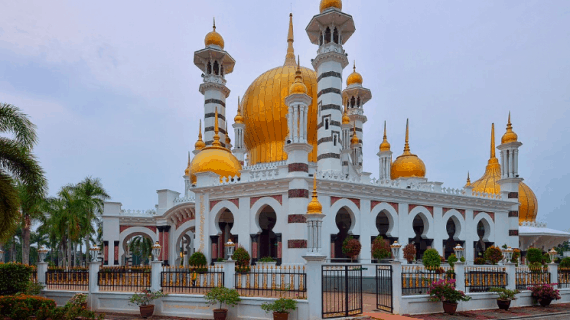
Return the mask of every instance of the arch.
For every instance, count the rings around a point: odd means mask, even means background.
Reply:
[[[187,259],[194,251],[195,226],[194,224],[188,224],[186,227],[176,230],[176,237],[174,237],[174,244],[171,248],[170,258],[171,256],[174,260],[174,266],[180,265],[180,249],[183,238],[187,244],[187,251],[184,262],[181,264],[186,265]]]
[[[353,109],[356,105],[356,100],[354,96],[352,96],[350,100],[351,109],[352,107]]]
[[[212,73],[212,66],[210,60],[207,65],[207,72],[205,73],[210,74]]]
[[[264,197],[257,200],[251,208],[249,212],[255,212],[254,218],[250,227],[253,232],[251,233],[258,233],[263,232],[259,224],[259,217],[261,213],[265,208],[267,206],[271,207],[276,214],[278,219],[280,218],[280,213],[282,210],[282,206],[277,200],[272,197]],[[282,232],[284,230],[280,230],[284,227],[281,224],[277,223],[273,230],[276,233]]]
[[[411,210],[409,213],[408,221],[413,221],[418,214],[419,216],[423,221],[424,225],[424,229],[421,236],[423,239],[428,238],[433,239],[433,232],[434,232],[432,227],[433,223],[433,218],[431,214],[426,208],[422,206],[418,206]]]
[[[344,206],[346,209],[350,216],[351,220],[351,225],[348,231],[350,234],[360,222],[356,220],[356,216],[360,216],[360,211],[356,204],[349,199],[343,198],[335,202],[331,207],[329,212],[334,213],[334,218],[336,215]],[[331,234],[336,234],[340,231],[334,222],[331,226],[332,229],[330,230]]]
[[[389,220],[390,225],[388,230],[386,234],[391,237],[398,237],[399,223],[398,214],[396,210],[392,206],[385,202],[383,202],[376,205],[371,211],[371,216],[376,218],[380,212],[384,212]]]
[[[466,234],[465,220],[461,214],[456,210],[455,209],[451,209],[444,214],[442,220],[446,224],[449,219],[453,219],[456,229],[455,234],[453,238],[457,241],[457,240],[464,239],[466,238],[465,234]]]
[[[213,70],[215,75],[219,75],[219,64],[217,60],[214,61]]]
[[[232,202],[227,200],[223,200],[219,202],[210,209],[210,213],[209,215],[210,219],[209,223],[210,229],[210,235],[218,235],[222,233],[217,222],[219,221],[221,215],[227,210],[231,212],[235,215],[239,212],[239,208]],[[234,234],[235,223],[230,232],[230,233]],[[213,231],[217,231],[214,234]]]
[[[325,43],[327,43],[331,42],[331,32],[330,27],[327,27],[325,31]]]
[[[339,43],[339,32],[337,27],[335,27],[333,33],[333,42],[337,44]]]
[[[158,239],[157,235],[148,228],[146,227],[129,227],[120,233],[119,238],[119,251],[118,255],[119,264],[123,264],[125,255],[126,242],[132,238],[136,236],[140,236],[147,237],[151,239],[154,244]]]
[[[480,221],[482,221],[484,226],[485,226],[485,231],[483,237],[483,241],[488,242],[494,242],[494,234],[495,234],[493,221],[489,214],[485,212],[479,212],[472,222],[476,229]],[[476,231],[475,229],[475,233],[476,235]]]

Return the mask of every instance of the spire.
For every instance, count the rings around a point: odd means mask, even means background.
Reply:
[[[204,148],[205,146],[205,144],[203,140],[202,139],[201,123],[201,119],[200,118],[199,127],[199,132],[198,139],[195,144],[195,150],[200,150]]]
[[[502,136],[501,141],[502,144],[514,142],[517,142],[518,140],[518,136],[512,129],[511,118],[510,113],[509,111],[508,121],[506,131],[504,135]]]
[[[384,131],[383,140],[381,144],[380,145],[380,152],[386,151],[390,151],[390,145],[387,139],[386,122],[385,120],[384,125]]]
[[[234,122],[238,124],[243,124],[243,117],[241,113],[241,103],[239,95],[238,97],[238,104],[237,113],[235,117],[234,118]]]
[[[490,159],[492,159],[496,158],[495,151],[495,138],[494,127],[494,123],[492,123],[491,140],[491,146],[490,155]]]
[[[189,150],[188,152],[188,166],[190,166],[191,162],[191,154]]]
[[[353,66],[353,72],[357,72],[354,70],[356,69],[355,65],[355,61],[354,59]]]
[[[219,147],[221,146],[219,134],[218,114],[218,112],[217,108],[216,106],[215,113],[215,117],[214,132],[215,132],[214,136],[214,140],[212,144],[212,146]]]
[[[215,21],[215,17],[213,17],[213,31],[217,30],[216,29]]]
[[[467,179],[465,187],[466,185],[466,187],[471,186],[470,176],[469,175],[469,170],[468,172]]]
[[[322,214],[322,206],[318,200],[317,195],[317,194],[317,193],[316,173],[313,174],[314,177],[313,186],[312,201],[308,204],[307,209],[307,213],[310,214]]]
[[[231,140],[229,136],[229,132],[227,128],[228,128],[227,125],[227,121],[226,123],[225,129],[226,131],[226,137],[225,141],[226,147],[229,151],[230,150],[231,142]]]
[[[290,18],[288,35],[287,39],[288,45],[284,66],[294,66],[295,64],[295,57],[293,45],[294,40],[293,31],[293,26],[292,13],[290,13]]]
[[[405,144],[404,150],[404,154],[410,154],[409,141],[409,119],[407,119],[406,126]]]

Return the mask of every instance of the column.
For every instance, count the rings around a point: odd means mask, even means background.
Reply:
[[[302,256],[306,261],[306,266],[307,300],[309,303],[309,320],[318,320],[322,319],[322,266],[327,256]]]
[[[406,309],[404,304],[403,306],[402,295],[402,266],[400,261],[391,261],[390,263],[392,267],[392,305],[394,314],[400,314],[405,313]]]
[[[507,274],[507,284],[506,289],[513,290],[517,289],[516,288],[516,264],[509,262],[505,263],[505,265],[506,270]]]
[[[224,269],[223,267],[224,277],[224,285],[226,288],[233,289],[235,288],[235,260],[226,260],[224,263]]]
[[[151,290],[154,291],[158,291],[162,290],[161,283],[161,275],[163,262],[161,261],[152,261],[151,264]]]
[[[37,279],[38,283],[46,285],[46,273],[48,270],[48,263],[46,262],[39,262],[37,266]]]

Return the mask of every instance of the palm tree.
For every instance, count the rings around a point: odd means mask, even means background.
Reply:
[[[152,252],[152,248],[153,244],[152,240],[149,238],[138,235],[140,236],[134,236],[129,245],[129,249],[133,256],[137,256],[141,257],[140,264],[142,265],[145,260],[149,257]]]
[[[35,131],[35,125],[28,119],[27,115],[21,112],[19,108],[9,104],[0,103],[0,133],[9,133],[14,138],[0,137],[0,242],[3,242],[10,238],[21,220],[20,209],[20,202],[16,185],[16,181],[20,181],[28,190],[28,194],[43,195],[46,190],[46,181],[43,172],[31,150],[37,139]]]
[[[41,210],[41,207],[44,200],[44,195],[30,194],[28,188],[24,185],[18,182],[17,189],[20,202],[20,206],[22,219],[21,223],[22,233],[22,264],[29,264],[30,244],[30,230],[33,220],[38,220],[43,214]]]

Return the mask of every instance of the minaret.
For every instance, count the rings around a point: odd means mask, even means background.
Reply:
[[[218,108],[220,123],[221,141],[225,141],[226,131],[222,128],[226,127],[225,109],[226,105],[226,99],[229,95],[230,91],[226,86],[225,75],[233,72],[235,61],[224,49],[224,41],[221,35],[217,32],[214,20],[213,30],[205,36],[205,48],[194,53],[194,63],[202,72],[203,82],[200,86],[199,90],[204,96],[205,144],[209,146],[213,143],[214,129],[214,111]]]
[[[318,114],[317,118],[318,128],[317,136],[318,140],[317,163],[319,171],[329,171],[341,173],[342,169],[341,156],[341,144],[337,142],[341,134],[342,108],[342,71],[348,64],[347,55],[342,47],[355,31],[354,22],[352,16],[342,12],[342,4],[340,0],[335,1],[321,0],[320,14],[314,16],[306,28],[307,33],[312,43],[319,46],[317,56],[313,59],[312,64],[317,73],[318,85],[317,93],[318,101]]]
[[[379,174],[379,180],[382,181],[391,180],[390,176],[392,160],[392,156],[391,147],[388,141],[387,142],[386,121],[384,124],[384,131],[383,140],[379,147],[379,151],[377,154],[379,158],[380,165]]]
[[[341,152],[342,170],[343,175],[349,174],[349,166],[351,149],[350,148],[350,140],[351,124],[350,118],[347,113],[345,108],[343,113],[341,129],[342,130],[341,141],[342,148]]]
[[[194,155],[197,155],[206,145],[202,139],[201,119],[200,121],[199,119],[199,131],[198,138],[195,144],[195,148],[193,152]]]
[[[347,81],[347,88],[343,90],[342,94],[346,109],[351,122],[356,125],[356,132],[361,144],[363,144],[363,124],[367,121],[367,117],[364,114],[363,108],[364,104],[370,100],[372,96],[370,90],[362,86],[363,78],[355,69],[355,63],[353,69],[353,73],[348,76]]]
[[[232,151],[242,166],[244,166],[244,156],[247,150],[246,149],[244,141],[244,136],[245,126],[243,117],[241,111],[241,102],[238,96],[238,108],[236,116],[234,118],[234,122],[233,126],[234,130],[235,145]]]

